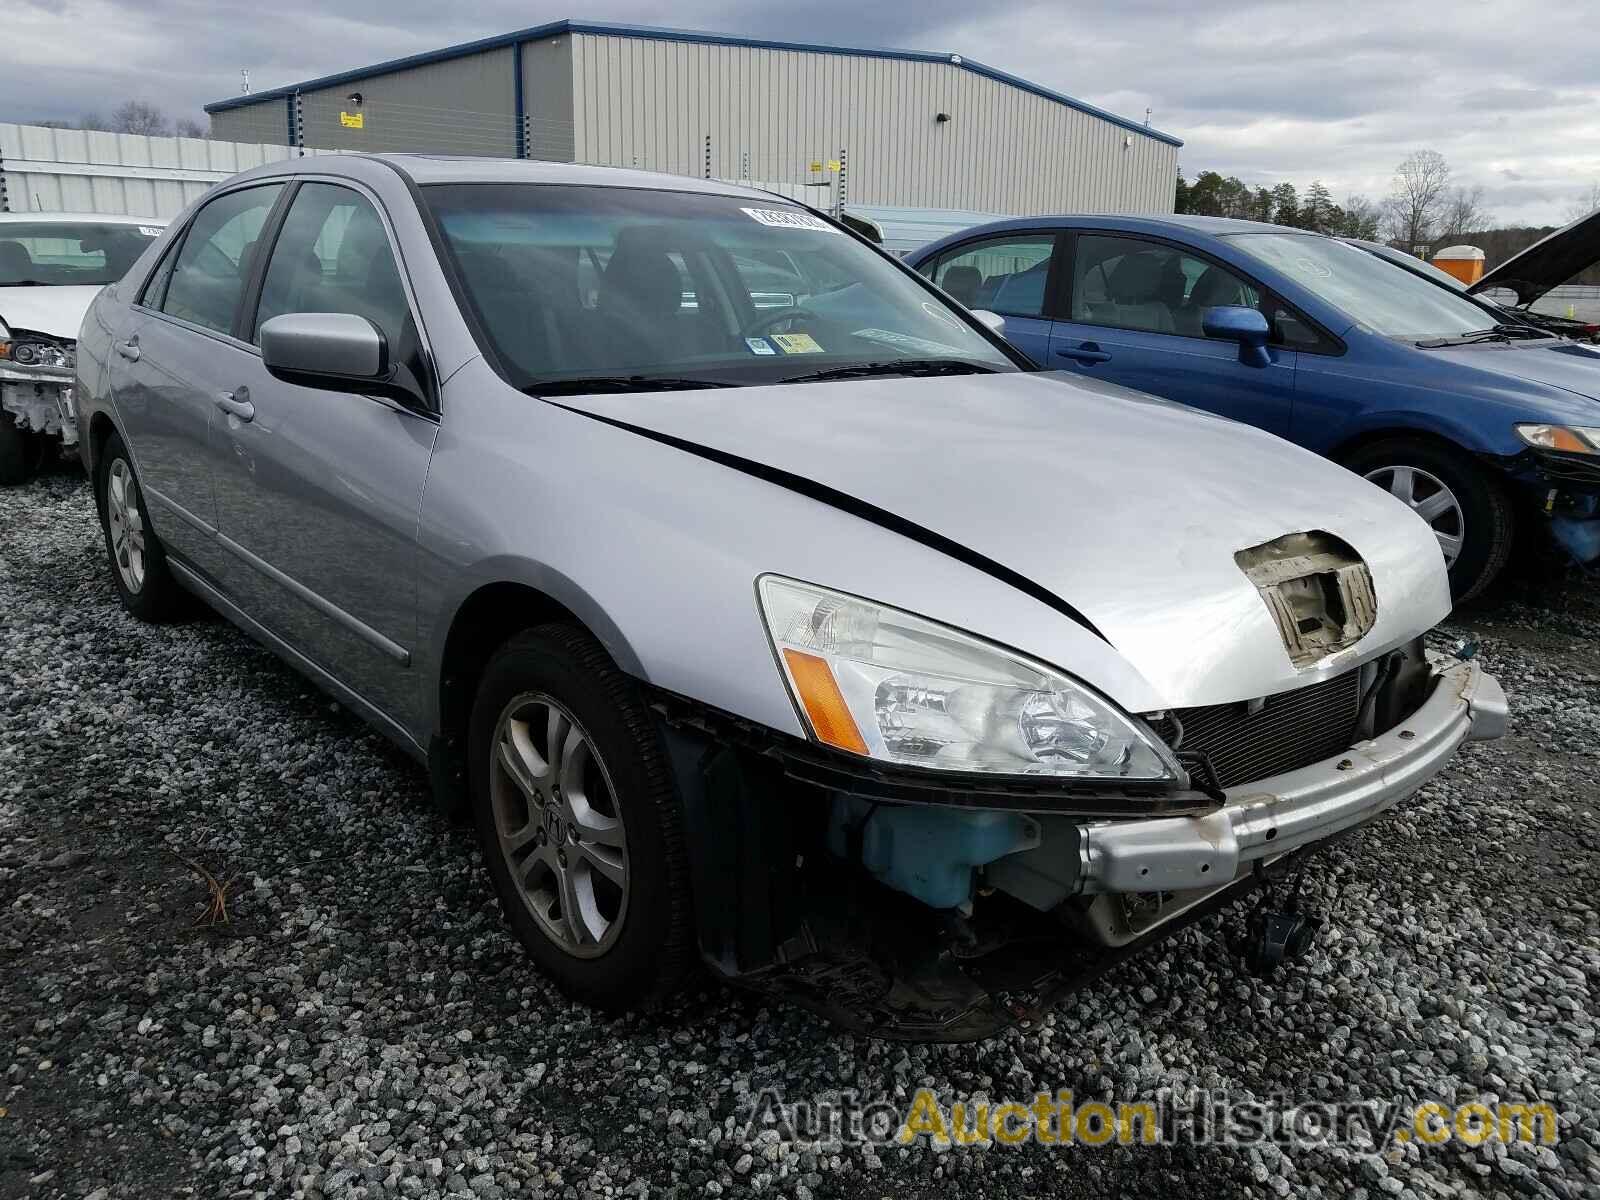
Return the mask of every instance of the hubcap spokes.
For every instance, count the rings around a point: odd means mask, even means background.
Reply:
[[[141,590],[145,575],[145,533],[140,512],[137,483],[127,462],[121,458],[112,463],[108,475],[107,506],[113,553],[119,575],[128,591],[136,594]]]
[[[1365,478],[1383,488],[1409,506],[1430,525],[1440,546],[1447,568],[1453,567],[1461,551],[1464,535],[1464,515],[1460,502],[1442,480],[1427,471],[1411,466],[1385,466],[1369,472]]]
[[[499,847],[525,906],[546,935],[568,953],[591,958],[608,949],[620,931],[630,893],[625,831],[609,776],[585,732],[564,707],[548,696],[532,694],[518,697],[502,712],[495,737],[491,792]]]

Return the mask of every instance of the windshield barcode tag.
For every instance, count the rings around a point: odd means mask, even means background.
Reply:
[[[769,227],[824,231],[832,231],[832,227],[823,220],[808,213],[792,210],[778,210],[743,207],[742,211],[756,221]]]

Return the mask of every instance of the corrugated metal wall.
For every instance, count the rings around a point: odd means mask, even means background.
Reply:
[[[512,157],[516,152],[514,51],[509,47],[431,63],[348,84],[301,94],[305,146],[377,152],[425,149],[439,153]],[[340,117],[360,115],[361,128],[353,128]],[[359,108],[347,98],[356,91],[364,98]]]
[[[63,211],[172,218],[215,183],[243,170],[296,153],[286,145],[105,133],[0,123],[0,182],[6,211]]]
[[[706,173],[707,136],[712,176],[794,182],[811,176],[810,164],[844,159],[848,201],[1029,214],[1057,211],[1170,212],[1177,169],[1177,146],[949,63],[578,33],[573,40],[577,160],[692,174]]]

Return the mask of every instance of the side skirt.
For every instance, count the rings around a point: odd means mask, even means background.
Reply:
[[[427,753],[402,726],[241,609],[191,567],[169,555],[168,566],[181,584],[240,629],[356,713],[420,763],[427,763]]]

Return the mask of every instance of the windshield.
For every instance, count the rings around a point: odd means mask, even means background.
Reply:
[[[81,224],[58,222],[0,222],[0,286],[41,285],[102,285],[118,281],[162,231],[161,227],[85,222]]]
[[[1343,312],[1350,319],[1381,335],[1410,340],[1456,337],[1495,326],[1499,317],[1483,306],[1356,247],[1328,238],[1305,233],[1227,234],[1236,247],[1279,270],[1319,298]]]
[[[759,384],[857,369],[913,374],[920,364],[987,371],[1016,369],[1012,360],[908,274],[805,210],[784,201],[658,190],[536,184],[450,184],[424,188],[484,337],[513,385],[529,390],[589,377],[688,386]]]

